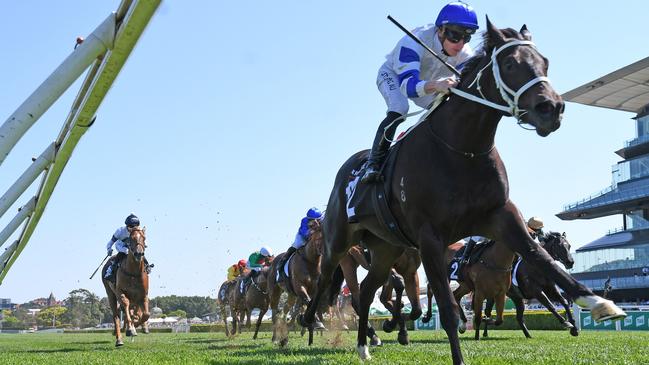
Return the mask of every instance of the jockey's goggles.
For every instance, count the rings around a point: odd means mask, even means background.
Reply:
[[[472,30],[467,28],[461,29],[453,29],[445,26],[444,32],[444,36],[449,42],[454,43],[459,43],[460,41],[464,41],[464,43],[468,43],[471,39],[471,34],[467,33]]]

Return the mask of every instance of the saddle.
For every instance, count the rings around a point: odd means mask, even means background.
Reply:
[[[348,223],[357,223],[361,220],[368,217],[376,217],[384,230],[385,236],[390,237],[392,242],[396,242],[405,247],[416,247],[415,243],[405,235],[399,226],[395,218],[389,205],[389,187],[393,173],[395,161],[399,151],[401,144],[397,143],[389,149],[388,156],[379,170],[384,177],[384,181],[371,184],[361,184],[360,181],[362,173],[367,165],[367,158],[360,160],[358,165],[351,172],[346,190]]]
[[[289,271],[290,264],[293,258],[301,248],[291,254],[291,255],[286,261],[284,267],[277,267],[275,273],[276,276],[275,279],[277,283],[284,283],[286,288],[291,294],[295,294],[295,291],[292,285],[290,275],[290,269]]]
[[[492,239],[483,243],[475,245],[468,259],[468,261],[463,267],[468,267],[474,264],[479,260],[486,249],[495,243]],[[449,280],[459,280],[459,274],[460,262],[462,258],[465,247],[463,250],[458,250],[449,264],[448,271],[448,276]]]

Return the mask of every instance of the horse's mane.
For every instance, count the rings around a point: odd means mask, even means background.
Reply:
[[[494,43],[489,41],[489,33],[485,30],[482,34],[482,43],[477,48],[478,50],[475,55],[466,61],[461,73],[461,80],[468,80],[470,75],[474,72],[480,62],[486,57],[490,57],[494,47]],[[519,32],[511,28],[500,29],[506,39],[517,39],[522,40],[523,38]]]

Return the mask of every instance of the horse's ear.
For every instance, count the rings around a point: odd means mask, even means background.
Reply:
[[[532,38],[531,33],[528,29],[525,24],[524,24],[519,32],[525,40],[532,41]]]
[[[562,235],[565,239],[566,236],[566,233],[564,232],[563,231]]]
[[[505,42],[504,39],[505,37],[501,31],[492,24],[486,15],[487,31],[487,44],[489,48],[497,47]]]

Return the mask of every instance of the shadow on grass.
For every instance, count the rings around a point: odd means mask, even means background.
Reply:
[[[59,349],[34,349],[18,351],[9,351],[16,354],[21,353],[32,354],[45,353],[64,353],[79,352],[83,352],[87,351],[86,349],[68,348],[63,348]]]

